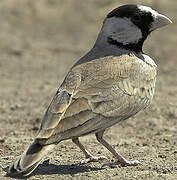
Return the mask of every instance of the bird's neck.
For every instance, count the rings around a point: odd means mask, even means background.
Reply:
[[[95,43],[94,48],[97,47],[95,48],[104,49],[113,49],[114,51],[122,49],[129,51],[132,51],[136,53],[141,53],[142,51],[143,44],[145,39],[142,38],[137,41],[133,42],[135,41],[124,43],[123,44],[122,39],[114,38],[111,34],[110,36],[101,31]]]
[[[142,47],[146,36],[144,36],[141,30],[137,26],[132,23],[130,19],[126,18],[110,18],[106,20],[105,20],[102,27],[95,44],[95,47],[98,47],[103,48],[111,46],[111,48],[116,48],[120,49],[121,48],[126,50],[133,51],[137,53],[142,52]]]
[[[123,44],[123,43],[118,41],[118,40],[111,38],[113,37],[108,37],[107,40],[110,45],[115,46],[120,49],[120,48],[125,49],[130,51],[134,51],[134,52],[138,53],[142,52],[142,48],[143,46],[144,40],[142,40],[142,39],[137,42],[138,43],[133,43]]]

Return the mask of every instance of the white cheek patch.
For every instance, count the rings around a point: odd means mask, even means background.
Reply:
[[[129,18],[120,18],[114,17],[109,19],[108,20],[108,26],[105,26],[105,31],[107,31],[106,33],[114,40],[123,44],[124,45],[131,44],[129,43],[133,44],[137,43],[142,37],[142,33],[140,29],[135,25],[132,22]]]
[[[158,15],[158,12],[154,10],[149,7],[141,5],[139,5],[138,8],[142,11],[146,12],[150,12],[154,18],[155,17]]]

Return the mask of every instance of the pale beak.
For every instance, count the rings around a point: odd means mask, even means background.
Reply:
[[[157,14],[154,18],[154,20],[152,24],[151,25],[150,31],[152,31],[156,29],[167,25],[172,23],[172,21],[167,17],[161,14]]]

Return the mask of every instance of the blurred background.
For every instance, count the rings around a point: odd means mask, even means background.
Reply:
[[[177,129],[177,26],[176,22],[177,18],[177,0],[146,0],[142,1],[134,0],[62,0],[0,0],[0,177],[4,178],[5,172],[3,168],[7,167],[19,155],[20,155],[36,135],[43,115],[53,95],[72,65],[92,47],[94,43],[107,13],[114,8],[127,3],[136,3],[149,6],[172,19],[173,24],[153,32],[145,43],[144,48],[144,52],[153,58],[157,64],[159,69],[158,74],[156,92],[152,106],[129,120],[113,127],[106,133],[105,138],[120,152],[129,159],[137,159],[143,162],[143,166],[111,169],[101,169],[101,163],[93,163],[83,166],[71,165],[77,163],[84,158],[80,150],[68,141],[62,142],[55,151],[50,154],[50,163],[40,165],[35,174],[29,179],[111,179],[176,179],[177,175],[177,137],[176,133]],[[108,151],[96,142],[94,135],[83,137],[81,140],[94,155],[102,154],[107,155],[111,160],[112,158]]]

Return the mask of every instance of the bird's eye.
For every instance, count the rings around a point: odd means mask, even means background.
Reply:
[[[136,15],[138,14],[134,15],[132,18],[132,21],[137,23],[141,21],[141,19],[140,15]]]

